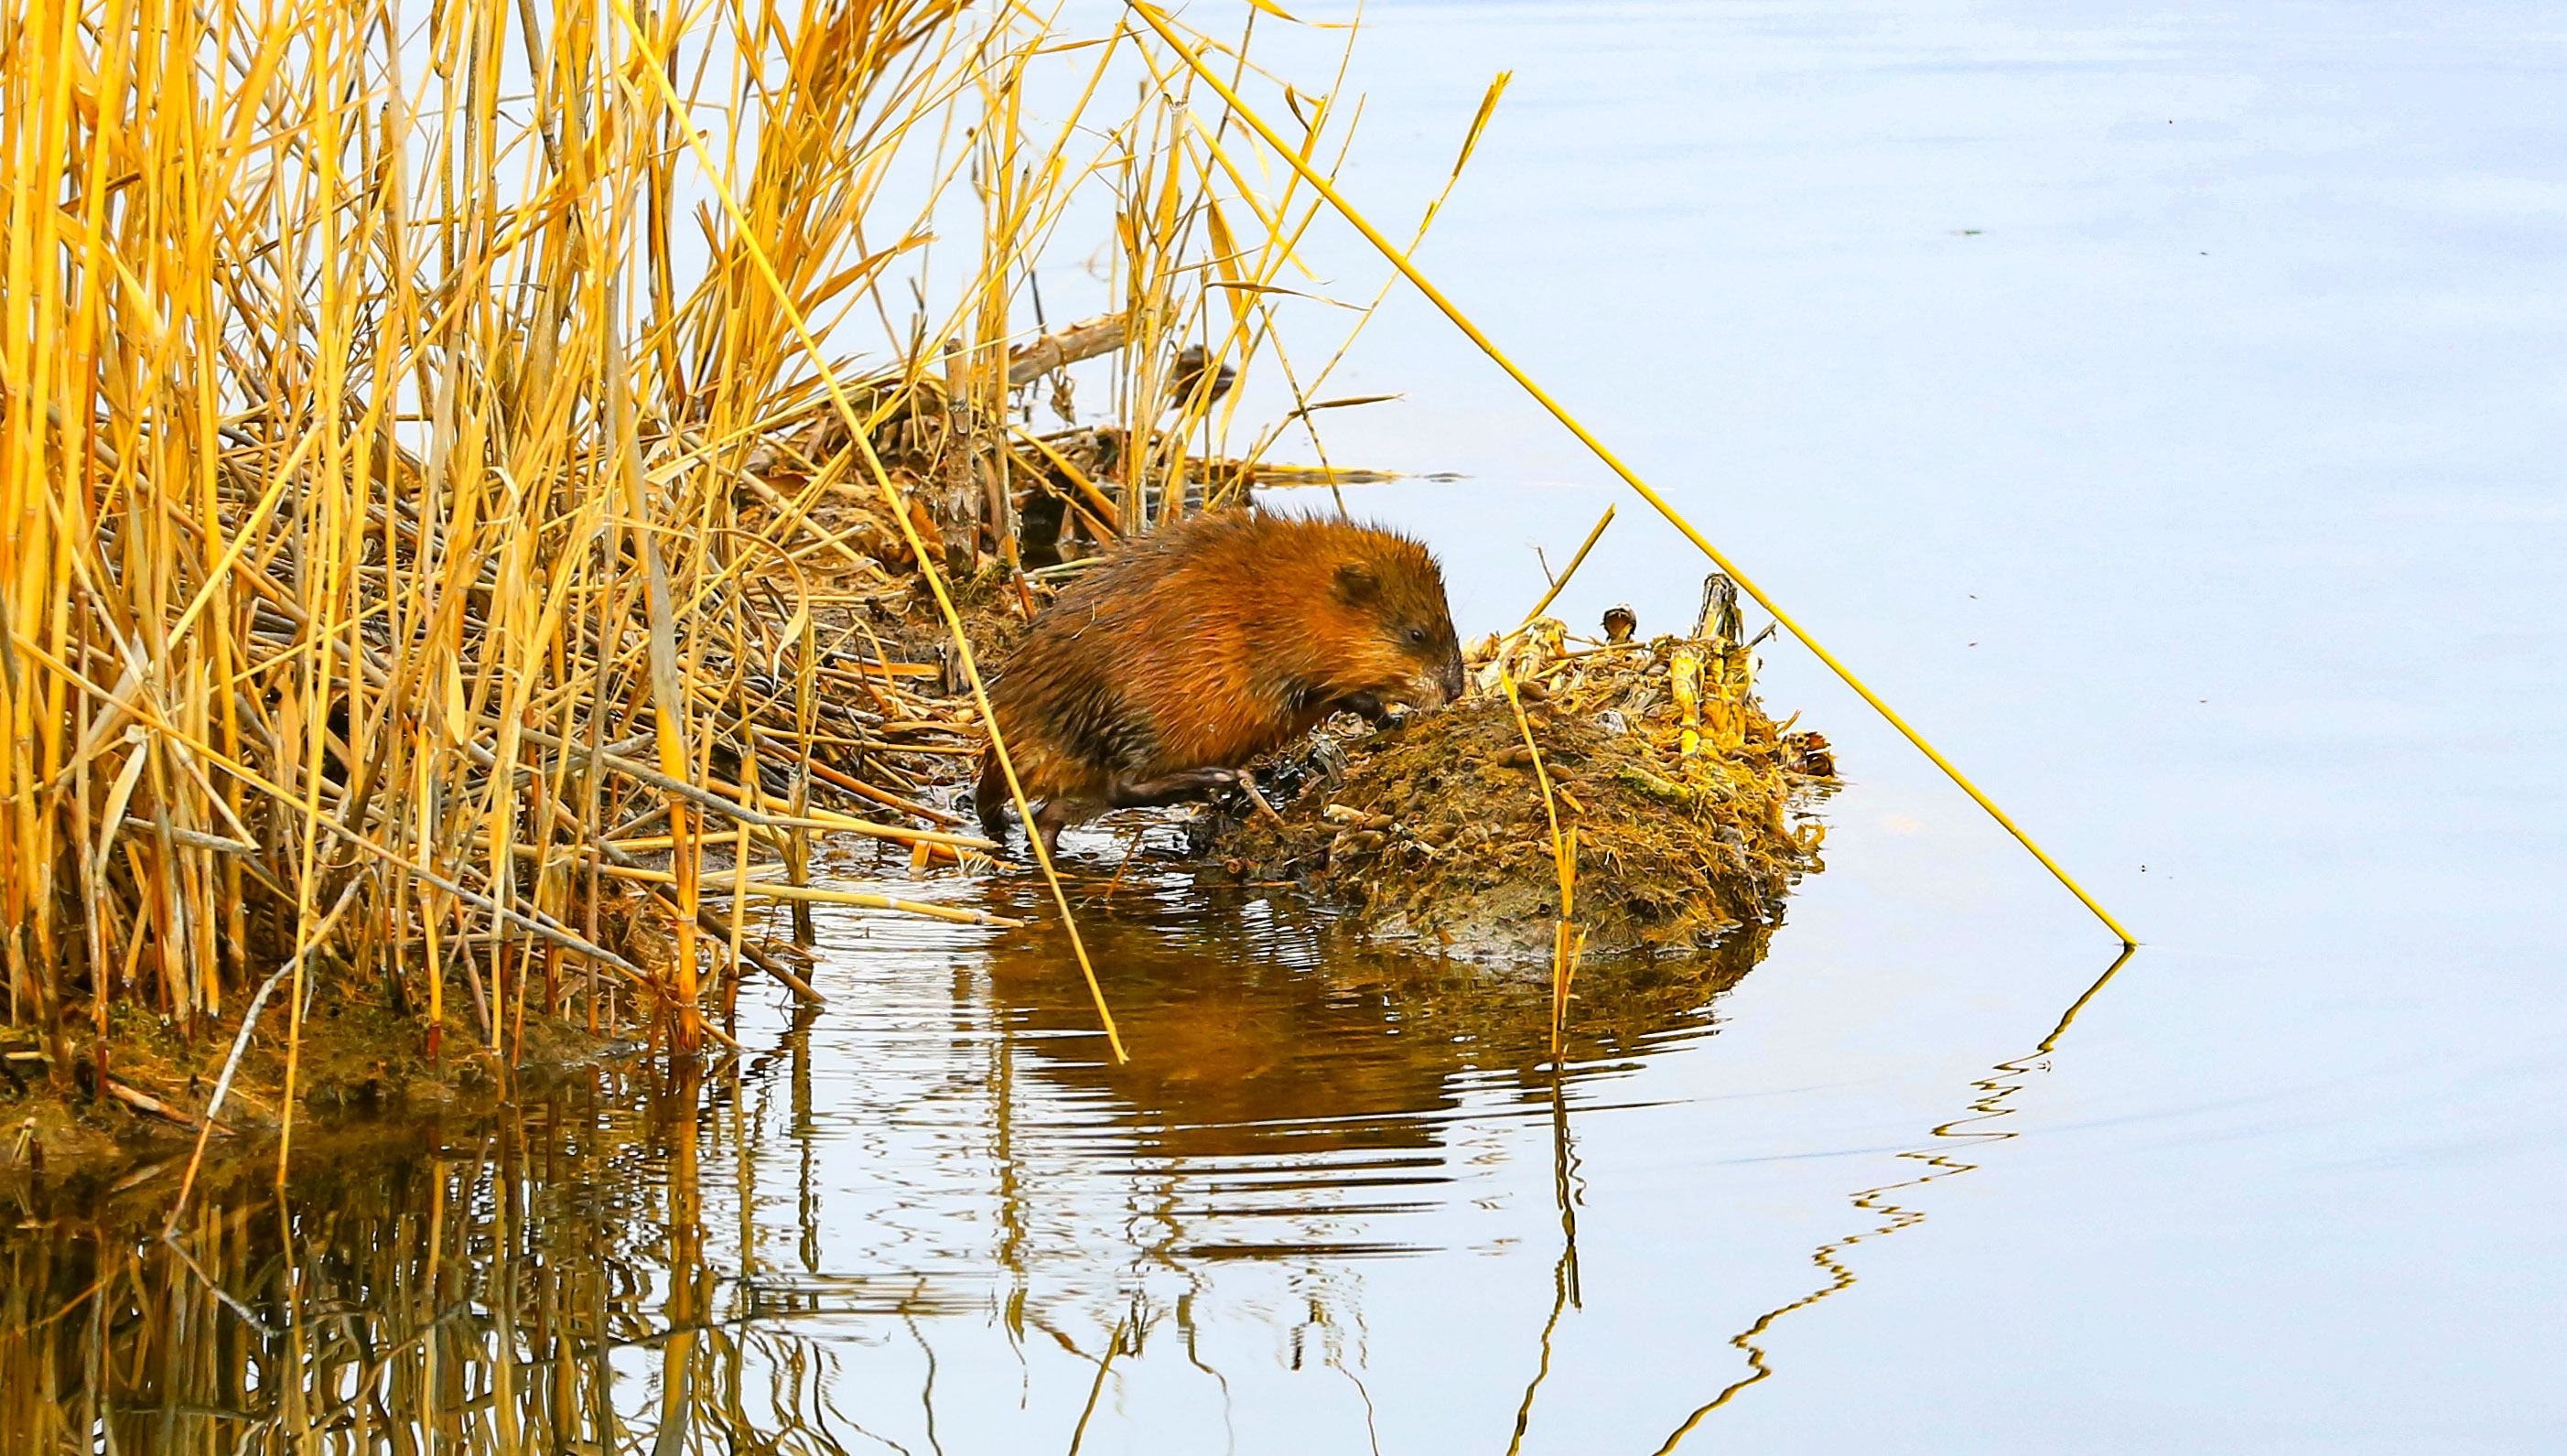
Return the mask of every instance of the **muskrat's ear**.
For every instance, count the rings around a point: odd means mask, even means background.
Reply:
[[[1379,596],[1381,587],[1379,579],[1367,564],[1357,561],[1350,561],[1339,565],[1334,576],[1334,591],[1339,600],[1349,605],[1362,606],[1371,603]]]

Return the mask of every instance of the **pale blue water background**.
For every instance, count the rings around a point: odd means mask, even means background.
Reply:
[[[713,1329],[739,1341],[742,1390],[800,1413],[788,1449],[936,1452],[1653,1452],[1710,1401],[1681,1450],[2535,1452],[2567,1447],[2562,1032],[2567,498],[2565,24],[2538,7],[1932,4],[1372,6],[1349,81],[1371,99],[1345,186],[1403,234],[1495,70],[1516,81],[1421,260],[1495,335],[1980,780],[2149,944],[2058,1029],[2115,956],[2112,938],[1956,791],[1794,647],[1768,650],[1767,701],[1835,737],[1852,785],[1831,804],[1830,871],[1803,887],[1764,965],[1707,1010],[1647,1018],[1552,1082],[1503,1008],[1377,975],[1285,912],[1214,910],[1148,873],[1088,924],[1137,1060],[1111,1070],[1057,942],[824,917],[826,1011],[789,1035],[782,1006],[752,995],[711,1106],[543,1114],[531,1134],[452,1133],[423,1165],[463,1191],[434,1215],[468,1247],[502,1222],[540,1254],[584,1223],[614,1257],[617,1393],[629,1449],[656,1449],[675,1159],[661,1116],[689,1117]],[[1622,514],[1562,604],[1574,622],[1628,599],[1651,631],[1688,618],[1702,564],[1421,303],[1400,297],[1330,391],[1406,399],[1327,417],[1338,461],[1467,476],[1361,490],[1357,508],[1412,525],[1445,552],[1466,631],[1510,622],[1608,501]],[[1313,257],[1337,292],[1362,297],[1380,270],[1348,234],[1320,232]],[[1019,900],[1025,885],[892,881],[899,893]],[[326,1186],[287,1207],[318,1246],[334,1238]],[[468,1313],[500,1281],[479,1265],[449,1274]],[[341,1251],[360,1293],[384,1250]]]
[[[1926,1224],[1853,1256],[1862,1284],[1776,1331],[1777,1370],[1696,1438],[1752,1450],[2545,1450],[2567,1445],[2567,1400],[2547,1366],[2567,1334],[2560,881],[2567,777],[2567,296],[2561,17],[2537,6],[2172,6],[1954,4],[1381,7],[1358,61],[1382,128],[1420,136],[1414,165],[1366,154],[1357,193],[1429,186],[1487,72],[1512,65],[1517,82],[1422,260],[1487,328],[1998,797],[2150,945],[2084,1016],[1978,1172],[1921,1193]],[[1663,1304],[1616,1329],[1589,1299],[1549,1393],[1564,1449],[1641,1450],[1632,1403],[1677,1404],[1674,1371],[1633,1357],[1691,1322],[1649,1262],[1737,1237],[1723,1158],[1757,1135],[1855,1186],[1972,1071],[2039,1035],[2110,948],[2081,910],[1804,657],[1770,653],[1769,691],[1837,735],[1858,787],[1839,803],[1832,861],[1703,1059],[1766,1045],[1768,1103],[1703,1107],[1616,1166],[1586,1125],[1587,1197],[1655,1220],[1617,1279],[1589,1260],[1586,1289]],[[1374,334],[1355,387],[1408,389],[1408,405],[1337,426],[1337,454],[1471,470],[1462,514],[1407,494],[1384,506],[1474,557],[1571,541],[1611,493],[1603,474],[1413,303]],[[1567,602],[1575,618],[1623,596],[1656,622],[1684,613],[1689,550],[1630,503]],[[1849,1094],[1842,1117],[1792,1113],[1796,1051]]]

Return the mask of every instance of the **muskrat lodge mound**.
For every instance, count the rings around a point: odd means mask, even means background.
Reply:
[[[1798,877],[1819,870],[1825,829],[1813,807],[1838,784],[1826,738],[1768,718],[1752,691],[1752,652],[1728,633],[1572,648],[1560,623],[1543,618],[1508,645],[1502,665],[1490,640],[1474,650],[1472,693],[1454,708],[1371,732],[1324,729],[1259,775],[1284,796],[1279,819],[1219,817],[1206,833],[1222,875],[1253,882],[1304,884],[1374,939],[1422,941],[1456,958],[1498,966],[1547,967],[1553,961],[1561,891],[1551,826],[1525,733],[1498,678],[1511,671],[1576,863],[1570,911],[1587,956],[1655,957],[1703,954],[1746,925],[1770,925]]]

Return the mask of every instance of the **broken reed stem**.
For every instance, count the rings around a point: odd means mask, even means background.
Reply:
[[[202,1124],[163,1230],[163,1239],[173,1236],[195,1180],[210,1136],[263,1007],[278,985],[298,971],[308,956],[326,942],[344,912],[354,902],[363,882],[360,877],[352,877],[329,912],[314,926],[301,947],[262,984],[243,1013],[241,1023],[202,1114]],[[292,1111],[290,1100],[282,1111],[290,1119]]]
[[[1519,625],[1519,632],[1540,619],[1569,583],[1614,517],[1615,507],[1609,504],[1565,568],[1552,583],[1544,595],[1526,615]]]
[[[711,895],[741,900],[760,898],[802,903],[825,904],[893,911],[955,924],[1002,928],[1023,928],[1024,921],[981,911],[865,892],[846,891],[768,880],[739,879],[708,891]],[[678,877],[671,871],[609,863],[601,871],[610,878],[657,886],[675,886]],[[531,860],[539,855],[534,846],[518,846],[520,855]]]
[[[1395,245],[1343,197],[1335,186],[1216,74],[1197,51],[1183,42],[1162,12],[1144,0],[1125,0],[1126,6],[1166,43],[1270,147],[1430,302],[1527,393],[1707,557],[2029,851],[2127,947],[2138,941],[1989,797],[1675,509],[1512,360]]]
[[[800,814],[763,812],[744,802],[751,790],[707,777],[708,787],[662,771],[613,751],[613,745],[594,751],[531,728],[518,730],[524,740],[598,761],[639,782],[660,789],[675,801],[763,828],[778,830],[806,829],[850,833],[906,843],[926,842],[986,851],[998,847],[984,837],[892,825],[821,811]]]
[[[1253,778],[1243,776],[1241,786],[1254,808],[1273,826],[1279,830],[1284,829],[1285,825],[1281,815],[1263,795]]]

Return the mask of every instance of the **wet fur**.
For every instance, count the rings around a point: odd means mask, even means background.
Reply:
[[[1236,767],[1300,735],[1332,712],[1350,709],[1376,717],[1391,700],[1436,707],[1460,695],[1463,671],[1439,565],[1423,545],[1393,532],[1346,522],[1232,510],[1198,517],[1121,548],[1057,598],[991,686],[992,708],[1046,843],[1067,823],[1110,807],[1177,801],[1237,780]],[[1007,792],[994,753],[986,753],[974,800],[987,833],[1000,838]]]

